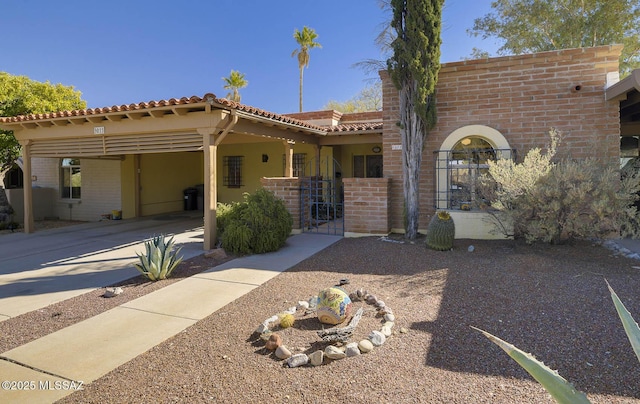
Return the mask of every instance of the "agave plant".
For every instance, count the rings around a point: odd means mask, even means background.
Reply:
[[[164,235],[159,235],[145,242],[146,254],[136,253],[141,263],[135,264],[136,268],[145,276],[150,280],[155,281],[168,278],[177,265],[182,261],[183,257],[176,257],[182,247],[173,252],[174,241],[172,237],[166,240]]]
[[[472,326],[472,328],[482,333],[490,340],[500,347],[546,389],[557,402],[562,404],[585,403],[590,403],[587,397],[584,393],[577,390],[556,372],[548,367],[531,355],[487,332]],[[629,312],[611,287],[607,281],[607,284],[611,296],[628,338],[637,357],[640,361],[640,328]]]

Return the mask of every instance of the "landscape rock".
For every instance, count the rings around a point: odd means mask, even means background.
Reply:
[[[395,315],[394,315],[391,313],[386,313],[384,317],[385,321],[392,322],[396,321],[395,320]]]
[[[292,354],[289,349],[286,346],[282,345],[275,350],[275,356],[280,359],[286,359],[292,356]]]
[[[291,368],[293,368],[305,365],[309,362],[309,358],[306,354],[302,353],[291,356],[287,360],[287,365]]]
[[[275,350],[282,345],[283,341],[281,336],[280,335],[276,333],[272,333],[269,338],[265,345],[266,348],[273,351]]]
[[[108,288],[103,295],[103,297],[107,298],[111,298],[121,294],[123,293],[123,289],[120,287],[116,287],[112,288]]]
[[[358,343],[353,342],[346,345],[345,353],[347,357],[351,357],[356,356],[361,354],[361,352],[358,346]]]
[[[362,353],[367,353],[373,350],[375,348],[374,347],[371,341],[367,339],[363,339],[365,340],[361,340],[358,344],[358,347]]]
[[[368,338],[374,346],[380,346],[384,344],[386,340],[385,336],[382,332],[375,330],[369,334]]]
[[[380,331],[385,337],[389,337],[392,335],[392,331],[391,327],[385,326],[383,326]]]
[[[309,362],[314,366],[319,366],[323,364],[324,356],[324,352],[321,350],[317,350],[309,355]]]
[[[313,296],[308,300],[309,306],[309,308],[315,310],[317,307],[318,302],[319,298],[318,296]]]
[[[330,345],[325,348],[324,354],[329,358],[335,360],[342,359],[346,357],[347,356],[345,352],[339,348],[333,345]]]

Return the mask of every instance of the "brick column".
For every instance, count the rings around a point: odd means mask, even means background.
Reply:
[[[272,178],[263,177],[261,180],[261,184],[263,188],[274,193],[276,197],[283,200],[287,209],[293,217],[293,232],[301,230],[300,219],[300,179],[296,177],[270,177]]]

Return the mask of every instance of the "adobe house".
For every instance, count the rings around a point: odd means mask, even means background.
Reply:
[[[544,147],[549,141],[548,132],[552,126],[564,134],[559,154],[574,158],[597,157],[616,167],[620,165],[620,138],[640,135],[638,93],[638,72],[618,83],[618,62],[622,46],[615,45],[448,63],[442,65],[437,86],[437,126],[430,132],[425,145],[421,174],[420,228],[425,228],[436,209],[448,209],[456,222],[456,238],[489,238],[500,235],[492,235],[482,212],[473,208],[475,195],[464,181],[483,172],[485,159],[522,157],[533,147]],[[402,205],[403,201],[400,135],[398,125],[398,105],[397,92],[388,76],[383,71],[383,148],[385,177],[391,179],[391,229],[399,230],[403,228]]]
[[[0,127],[12,130],[23,148],[21,163],[23,184],[22,201],[25,232],[32,232],[34,217],[40,218],[35,210],[46,199],[47,214],[63,218],[97,221],[107,213],[117,211],[124,218],[148,216],[179,211],[186,207],[186,189],[199,186],[202,196],[199,208],[203,210],[205,231],[204,249],[211,249],[215,242],[215,203],[241,200],[243,193],[254,191],[261,186],[261,178],[295,178],[300,185],[307,178],[306,201],[312,200],[317,211],[330,207],[334,216],[343,216],[336,211],[343,188],[329,187],[343,177],[374,175],[382,176],[382,124],[380,112],[346,115],[333,111],[286,116],[275,114],[207,94],[203,96],[93,109],[4,118],[0,118]],[[289,201],[298,212],[313,213],[299,208],[305,193],[298,190],[297,197]],[[363,164],[340,166],[340,160],[355,160]],[[330,188],[333,193],[330,206],[327,202]],[[333,229],[343,235],[344,227]],[[308,216],[307,223],[318,218]]]
[[[184,189],[200,185],[205,231],[204,249],[212,248],[215,240],[215,202],[231,202],[262,186],[282,197],[294,217],[294,232],[320,230],[350,236],[403,232],[402,151],[398,121],[398,92],[383,71],[383,112],[344,115],[333,110],[281,115],[218,98],[213,95],[50,114],[0,118],[0,127],[13,130],[23,147],[24,219],[26,232],[33,231],[34,192],[48,190],[54,216],[84,220],[98,220],[102,214],[118,209],[127,218],[176,212],[186,207]],[[427,138],[423,155],[420,192],[421,200],[420,229],[424,229],[436,209],[447,209],[456,220],[456,238],[493,238],[469,181],[486,169],[486,159],[523,157],[532,147],[547,145],[549,128],[555,127],[564,134],[559,153],[576,158],[596,156],[617,167],[621,160],[621,137],[624,156],[638,156],[640,70],[619,82],[617,72],[621,46],[601,46],[443,64],[437,89],[438,122]]]

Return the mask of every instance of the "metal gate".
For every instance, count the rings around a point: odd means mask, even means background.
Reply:
[[[336,235],[344,235],[343,198],[343,190],[341,178],[341,169],[339,163],[329,156],[321,161],[313,158],[305,167],[305,173],[315,173],[315,175],[301,176],[300,208],[301,214],[301,226],[303,232]]]

